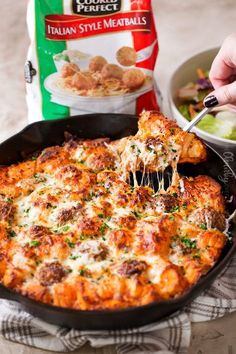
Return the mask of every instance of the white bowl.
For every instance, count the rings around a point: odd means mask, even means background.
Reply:
[[[173,118],[177,121],[178,125],[183,128],[188,122],[188,121],[180,112],[177,107],[177,93],[180,88],[184,86],[189,82],[195,82],[197,78],[196,69],[201,68],[205,70],[209,70],[212,62],[220,48],[214,48],[195,55],[180,65],[176,70],[172,76],[170,82],[168,95],[169,103]],[[197,128],[193,128],[192,131],[196,133],[200,137],[204,140],[219,146],[224,147],[236,147],[236,141],[227,139],[221,138]]]
[[[105,113],[109,113],[111,112],[132,114],[135,108],[136,101],[135,100],[142,95],[153,89],[153,79],[143,85],[142,87],[133,92],[120,95],[95,97],[87,96],[82,96],[67,92],[63,89],[59,88],[55,85],[55,80],[59,77],[59,73],[54,73],[45,78],[44,85],[46,89],[51,95],[51,102],[61,105],[67,106],[74,110],[73,114],[77,114],[98,113],[96,112]],[[152,72],[146,69],[142,69],[147,75],[151,76]]]

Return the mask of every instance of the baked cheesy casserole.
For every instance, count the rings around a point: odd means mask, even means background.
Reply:
[[[184,132],[173,122],[156,112],[144,112],[139,121],[138,134],[115,141],[107,139],[86,140],[70,139],[61,146],[55,146],[44,149],[39,155],[20,163],[0,169],[0,278],[3,285],[35,300],[67,308],[87,310],[102,309],[117,309],[147,304],[155,300],[175,298],[188,289],[215,264],[226,242],[225,227],[225,207],[220,185],[209,176],[181,177],[176,170],[177,163],[188,162],[193,164],[206,160],[206,149],[202,142],[193,134]],[[172,165],[173,173],[169,186],[166,190],[160,180],[158,192],[152,188],[151,173],[163,172],[168,165]],[[138,183],[135,171],[140,171],[143,176]]]

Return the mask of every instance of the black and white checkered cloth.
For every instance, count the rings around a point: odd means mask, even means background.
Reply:
[[[115,345],[117,353],[122,354],[130,353],[134,354],[147,353],[170,354],[172,353],[187,354],[191,335],[191,322],[196,322],[212,320],[223,316],[228,313],[236,310],[236,255],[232,260],[220,275],[215,281],[212,286],[181,312],[175,314],[165,320],[136,329],[113,331],[82,331],[71,329],[71,330],[48,324],[41,320],[30,315],[22,310],[20,305],[14,302],[4,300],[0,300],[0,333],[5,339],[52,351],[68,352],[82,347],[85,343],[89,342],[91,346],[96,348],[103,347],[107,345]]]

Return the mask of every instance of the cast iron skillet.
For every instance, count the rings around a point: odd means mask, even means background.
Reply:
[[[140,326],[160,319],[180,309],[196,297],[201,292],[210,285],[215,278],[223,269],[234,253],[236,248],[236,225],[231,226],[232,241],[227,243],[218,262],[210,272],[202,278],[198,283],[182,296],[172,300],[155,302],[144,306],[130,308],[121,310],[91,311],[72,310],[55,307],[32,300],[4,287],[0,284],[0,297],[3,298],[20,302],[26,311],[50,323],[71,328],[91,330],[100,329],[120,329]],[[61,144],[64,140],[64,132],[67,131],[78,136],[80,138],[89,138],[108,137],[115,139],[136,133],[137,129],[137,120],[135,116],[116,114],[92,114],[51,121],[37,122],[32,124],[0,145],[0,164],[5,165],[20,161],[25,156],[30,154],[37,150],[56,144]],[[221,183],[224,196],[228,199],[233,195],[233,200],[227,204],[230,213],[236,208],[236,177],[234,173],[215,151],[208,147],[209,158],[207,162],[196,165],[186,164],[179,166],[179,172],[187,176],[195,176],[201,174],[207,174],[217,180]]]

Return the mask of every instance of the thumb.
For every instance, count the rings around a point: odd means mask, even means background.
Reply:
[[[211,108],[218,105],[223,105],[231,103],[232,104],[236,104],[236,81],[233,82],[233,83],[219,87],[204,99],[204,105],[209,108]]]

